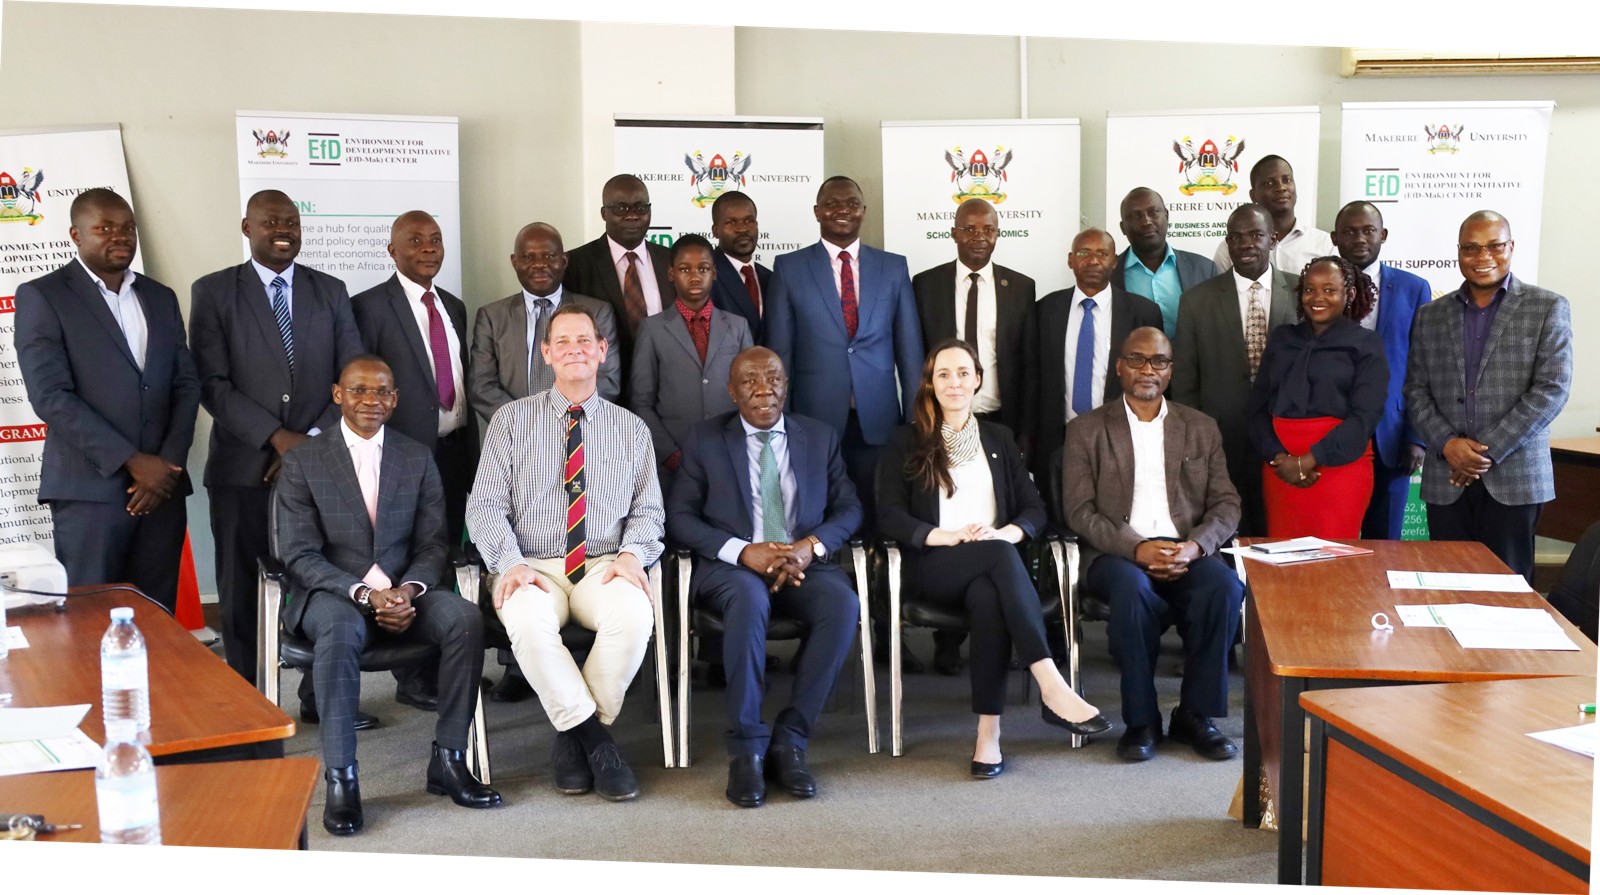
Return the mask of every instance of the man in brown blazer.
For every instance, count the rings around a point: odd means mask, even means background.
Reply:
[[[1124,396],[1078,416],[1067,424],[1063,474],[1063,510],[1073,530],[1088,548],[1083,556],[1088,587],[1111,605],[1107,638],[1122,671],[1121,696],[1125,731],[1117,746],[1118,756],[1134,762],[1151,759],[1163,734],[1153,677],[1164,627],[1176,623],[1182,636],[1186,655],[1179,705],[1173,709],[1168,735],[1210,759],[1235,757],[1238,747],[1217,729],[1211,718],[1226,716],[1228,660],[1240,617],[1242,586],[1232,569],[1215,554],[1239,523],[1240,499],[1229,477],[1217,423],[1204,413],[1163,399],[1173,365],[1172,347],[1160,328],[1144,327],[1134,330],[1120,347],[1116,367]]]

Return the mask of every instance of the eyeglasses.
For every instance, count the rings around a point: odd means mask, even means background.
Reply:
[[[1135,370],[1142,369],[1147,363],[1155,372],[1164,371],[1170,368],[1173,362],[1171,357],[1163,355],[1148,356],[1138,353],[1122,354],[1119,359],[1131,369]]]
[[[994,239],[998,236],[1000,231],[996,228],[992,227],[985,227],[981,228],[956,226],[954,229],[968,236],[981,236],[987,239]]]
[[[1114,252],[1103,250],[1084,250],[1075,250],[1071,252],[1072,257],[1082,260],[1086,260],[1092,257],[1102,261],[1107,261],[1114,257]]]
[[[351,396],[360,401],[371,399],[384,401],[396,395],[396,390],[388,387],[373,388],[359,387],[342,388],[343,393]]]
[[[1485,249],[1494,256],[1503,255],[1513,243],[1508,241],[1498,241],[1483,245],[1472,243],[1465,243],[1457,245],[1461,255],[1470,257],[1480,255]]]
[[[616,217],[642,216],[650,213],[652,203],[646,202],[640,203],[611,203],[601,206]]]

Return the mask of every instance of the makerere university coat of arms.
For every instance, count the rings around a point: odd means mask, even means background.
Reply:
[[[1245,148],[1245,141],[1229,135],[1221,152],[1212,140],[1206,139],[1196,152],[1190,137],[1172,143],[1172,149],[1180,160],[1179,172],[1185,176],[1185,182],[1179,189],[1184,195],[1192,195],[1198,192],[1218,192],[1230,196],[1239,186],[1231,181],[1239,169],[1239,159]]]
[[[700,151],[684,155],[685,163],[691,173],[691,184],[697,193],[692,200],[696,206],[702,208],[713,202],[732,185],[742,186],[745,182],[745,173],[750,168],[752,157],[735,151],[731,164],[720,154],[715,154],[707,165]]]
[[[974,150],[970,158],[966,157],[960,146],[944,151],[944,158],[952,171],[951,180],[957,184],[957,191],[951,199],[958,204],[972,198],[982,198],[997,205],[1005,201],[1004,185],[1007,178],[1006,170],[1013,158],[1013,151],[996,145],[993,162],[981,149]]]
[[[43,181],[43,171],[23,167],[20,182],[7,172],[0,170],[0,222],[27,222],[31,227],[43,219],[43,214],[38,210],[43,198],[39,188]]]

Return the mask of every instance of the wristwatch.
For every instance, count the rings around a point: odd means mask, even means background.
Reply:
[[[370,586],[363,584],[358,587],[353,599],[363,613],[370,615],[374,614],[374,610],[371,604],[370,598],[373,591]]]
[[[826,555],[826,549],[821,541],[814,535],[810,535],[806,539],[811,542],[813,555],[816,560],[823,560]]]

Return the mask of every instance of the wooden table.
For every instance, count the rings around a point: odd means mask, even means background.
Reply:
[[[306,819],[313,792],[320,777],[320,762],[312,757],[172,765],[157,767],[157,785],[163,845],[245,848],[300,849],[306,848]],[[0,777],[0,805],[8,812],[43,814],[47,822],[58,824],[82,823],[84,829],[39,835],[39,841],[100,842],[93,770],[80,770]]]
[[[1474,603],[1497,606],[1550,608],[1536,592],[1499,593],[1389,589],[1387,570],[1442,571],[1509,574],[1509,570],[1484,546],[1475,542],[1346,541],[1375,551],[1370,555],[1283,566],[1245,560],[1247,576],[1244,823],[1258,827],[1261,817],[1261,792],[1255,784],[1263,771],[1278,808],[1280,884],[1301,882],[1301,842],[1304,712],[1298,700],[1304,690],[1383,683],[1432,682],[1594,675],[1597,655],[1595,646],[1559,614],[1553,613],[1580,651],[1463,650],[1444,628],[1407,628],[1394,619],[1396,630],[1388,635],[1372,629],[1371,616],[1380,610],[1393,617],[1395,604]]]
[[[158,606],[127,592],[69,596],[64,612],[49,606],[32,606],[8,612],[8,624],[21,627],[29,645],[0,662],[0,692],[13,692],[12,708],[90,703],[91,708],[80,727],[95,742],[104,743],[99,646],[113,607],[130,606],[148,648],[151,721],[146,747],[159,762],[245,757],[277,758],[283,755],[282,741],[295,733],[295,723]]]
[[[1528,732],[1564,728],[1595,719],[1577,712],[1578,705],[1595,699],[1595,677],[1568,677],[1326,691],[1302,694],[1300,702],[1312,716],[1310,828],[1307,845],[1307,881],[1312,884],[1489,891],[1588,893],[1594,760],[1527,736]]]
[[[1588,527],[1600,518],[1600,435],[1578,438],[1556,439],[1550,441],[1556,497],[1544,507],[1537,530],[1538,534],[1559,540],[1576,543]]]

